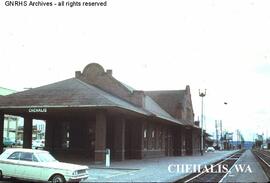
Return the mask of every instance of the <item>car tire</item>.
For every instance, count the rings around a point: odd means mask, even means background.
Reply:
[[[58,183],[58,182],[62,183],[66,182],[65,178],[61,175],[59,174],[54,175],[51,179],[51,182],[54,183]]]

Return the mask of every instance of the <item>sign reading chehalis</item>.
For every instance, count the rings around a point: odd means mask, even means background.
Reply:
[[[47,112],[47,108],[29,108],[28,111],[30,113],[46,113]]]

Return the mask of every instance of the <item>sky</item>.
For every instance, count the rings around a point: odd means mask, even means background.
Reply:
[[[223,120],[223,129],[235,134],[238,128],[246,140],[253,140],[256,134],[262,134],[266,137],[270,136],[270,27],[270,2],[266,0],[180,0],[107,0],[107,7],[10,7],[5,5],[4,1],[0,1],[0,86],[20,91],[26,88],[32,88],[74,77],[76,70],[82,70],[88,64],[94,62],[101,64],[105,69],[112,69],[114,77],[138,90],[178,90],[184,89],[186,85],[190,85],[192,96],[195,120],[201,115],[201,99],[197,90],[207,90],[204,102],[205,127],[210,134],[214,134],[215,120]]]

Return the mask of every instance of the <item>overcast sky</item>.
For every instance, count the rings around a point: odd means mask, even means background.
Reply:
[[[205,108],[206,128],[212,135],[215,120],[222,120],[224,129],[236,133],[236,129],[240,129],[246,140],[253,140],[255,133],[262,133],[266,136],[270,136],[270,7],[270,2],[266,0],[255,1],[247,0],[240,1],[234,0],[219,1],[213,0],[184,1],[174,0],[108,0],[108,7],[5,7],[4,1],[0,1],[0,60],[1,64],[0,81],[0,86],[17,90],[40,86],[73,77],[76,70],[82,70],[88,63],[95,62],[100,64],[106,69],[112,69],[114,77],[136,89],[143,90],[159,90],[184,89],[186,85],[190,85],[192,94],[193,106],[196,120],[200,115],[201,105],[197,90],[207,88],[207,94],[205,98]]]

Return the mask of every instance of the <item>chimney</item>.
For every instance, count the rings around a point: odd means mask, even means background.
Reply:
[[[107,72],[106,73],[111,76],[112,76],[112,71],[113,70],[109,69],[105,71]]]
[[[188,94],[190,94],[190,86],[188,85],[186,85],[185,92]]]
[[[81,71],[75,71],[75,78],[80,78],[82,74]]]
[[[144,99],[145,95],[143,91],[138,90],[134,90],[131,97],[131,102],[136,105],[140,107],[144,107],[144,103],[145,103]]]

